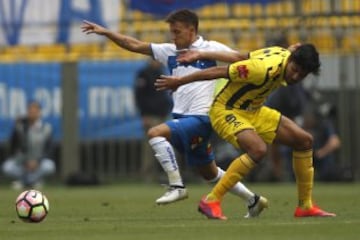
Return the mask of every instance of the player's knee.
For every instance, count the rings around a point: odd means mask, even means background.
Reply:
[[[305,132],[300,136],[298,138],[297,145],[295,146],[295,150],[299,150],[300,151],[312,149],[313,145],[313,137],[310,133],[306,132]]]
[[[159,128],[157,127],[152,127],[147,131],[147,135],[149,139],[156,137],[157,137],[161,136],[161,132]]]
[[[213,172],[200,172],[200,174],[204,180],[209,182],[209,181],[211,182],[215,179],[217,178],[217,174]]]
[[[216,182],[222,175],[222,174],[218,172],[221,171],[216,165],[214,161],[212,163],[205,165],[197,166],[196,169],[199,175],[205,180],[209,182]]]
[[[267,151],[267,147],[266,144],[259,144],[255,146],[252,146],[247,152],[247,153],[253,161],[258,162],[260,162],[265,156]]]

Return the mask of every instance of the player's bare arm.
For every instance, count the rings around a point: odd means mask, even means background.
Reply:
[[[288,49],[290,52],[294,52],[297,48],[301,46],[301,43],[297,43],[290,45],[288,48]]]
[[[156,90],[160,91],[163,90],[168,90],[176,91],[177,88],[182,85],[197,81],[211,80],[215,80],[218,78],[224,78],[228,77],[228,67],[226,66],[217,66],[219,67],[214,67],[199,71],[193,73],[182,77],[178,77],[172,76],[161,75],[159,79],[156,80],[155,85]]]
[[[239,52],[235,51],[230,52],[228,51],[205,51],[191,50],[190,50],[182,52],[177,58],[177,61],[182,62],[192,62],[201,59],[206,59],[224,62],[230,63],[243,60],[248,59],[248,54],[243,54]]]
[[[108,29],[95,23],[88,21],[84,20],[82,27],[81,25],[82,32],[86,33],[87,34],[96,34],[105,36],[112,41],[122,48],[132,52],[140,53],[141,54],[150,55],[152,54],[151,50],[150,43],[141,41],[133,37],[118,33],[111,31]]]
[[[209,51],[189,50],[186,50],[179,52],[177,59],[178,62],[193,62],[200,59],[206,59],[224,62],[231,63],[248,59],[249,55],[248,53],[241,53],[237,51],[230,52],[222,51]],[[289,46],[288,50],[292,52],[296,50],[300,45],[301,47],[301,43],[296,43]]]

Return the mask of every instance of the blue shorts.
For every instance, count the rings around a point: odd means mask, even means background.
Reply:
[[[211,145],[209,141],[212,133],[212,129],[209,117],[200,115],[187,115],[173,114],[173,119],[166,122],[169,127],[171,131],[171,138],[170,142],[185,158],[189,166],[199,166],[208,164],[215,160],[215,157]]]

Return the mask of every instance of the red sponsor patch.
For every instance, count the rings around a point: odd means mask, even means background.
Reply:
[[[249,73],[249,70],[248,70],[246,65],[239,65],[237,68],[238,74],[240,78],[247,78]]]

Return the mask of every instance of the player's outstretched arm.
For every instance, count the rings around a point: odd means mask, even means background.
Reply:
[[[248,59],[249,57],[249,53],[244,54],[237,51],[231,51],[233,52],[225,51],[208,51],[190,50],[186,49],[178,52],[179,56],[178,54],[177,61],[179,62],[183,62],[187,63],[202,59],[206,59],[231,63]],[[292,52],[296,50],[300,45],[301,47],[301,43],[296,43],[289,46],[288,50]]]
[[[293,44],[288,47],[288,49],[290,52],[294,52],[297,48],[301,46],[301,43],[298,42],[298,43]]]
[[[108,29],[95,23],[88,21],[84,20],[82,26],[81,25],[82,32],[86,33],[87,34],[96,34],[105,36],[112,41],[122,48],[132,52],[141,53],[141,54],[150,55],[152,54],[151,50],[150,43],[141,41],[133,37],[118,33],[111,31]]]
[[[216,67],[212,67],[204,70],[194,72],[194,73],[181,77],[169,76],[161,75],[159,79],[156,80],[155,85],[156,90],[160,91],[163,90],[171,90],[176,91],[177,88],[182,85],[197,81],[211,80],[215,80],[218,78],[224,78],[228,77],[228,67],[226,66],[220,66]]]
[[[240,52],[234,51],[231,52],[227,51],[204,51],[192,50],[188,50],[180,53],[178,57],[177,56],[177,61],[182,62],[192,62],[201,59],[206,59],[224,62],[231,63],[243,60],[248,59],[248,54],[241,54]]]

